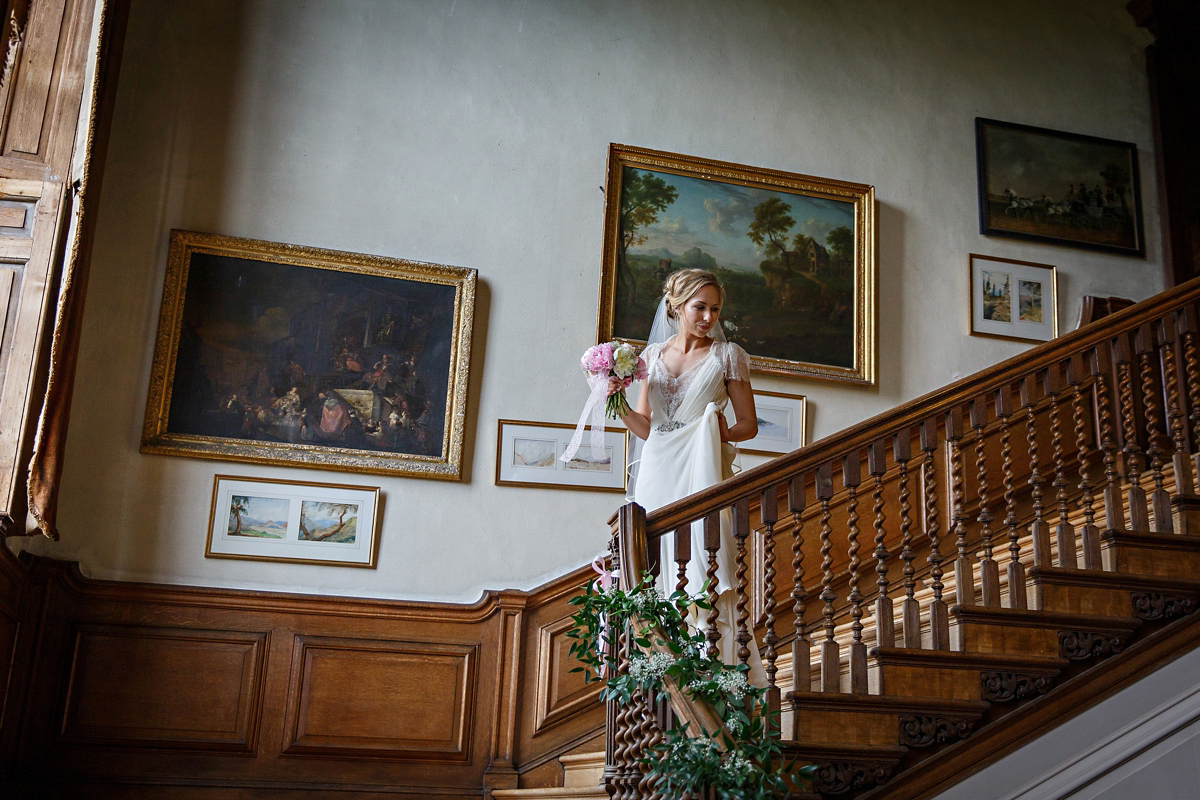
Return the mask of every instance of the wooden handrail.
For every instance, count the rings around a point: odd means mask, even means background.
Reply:
[[[824,462],[855,449],[865,448],[880,437],[944,414],[950,408],[1014,382],[1040,370],[1110,341],[1116,336],[1156,320],[1175,309],[1200,300],[1200,277],[1107,317],[854,425],[688,497],[647,514],[646,539],[652,540],[689,521],[698,519],[785,480],[787,476],[805,473]],[[616,524],[616,513],[608,523]]]

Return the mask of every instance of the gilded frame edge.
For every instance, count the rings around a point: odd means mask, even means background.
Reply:
[[[1058,306],[1058,267],[1053,265],[974,253],[968,253],[968,335],[1026,343],[1043,344],[1060,336]],[[1051,272],[1051,306],[1054,311],[1052,319],[1052,337],[1048,340],[975,331],[974,298],[975,258],[993,261],[1047,269]]]
[[[874,187],[869,185],[745,165],[619,144],[610,142],[607,156],[601,272],[599,281],[596,338],[598,343],[616,338],[643,347],[644,341],[615,337],[614,332],[617,245],[623,166],[633,166],[700,178],[721,180],[759,188],[783,188],[814,196],[854,202],[856,252],[861,254],[855,265],[855,323],[854,366],[848,368],[751,355],[751,371],[856,385],[876,386],[878,381],[878,294],[876,201]]]
[[[501,479],[501,457],[503,450],[503,431],[506,424],[564,429],[574,429],[578,425],[570,423],[559,423],[498,418],[497,425],[494,480],[494,485],[498,486],[612,493],[624,493],[628,491],[629,477],[629,446],[631,433],[626,429],[608,426],[604,428],[605,433],[623,434],[622,440],[625,452],[625,465],[621,487],[608,487],[580,486],[534,482],[520,482]]]
[[[325,482],[254,477],[218,473],[214,475],[204,558],[209,558],[343,567],[376,569],[378,565],[378,554],[382,529],[382,497],[380,487],[361,485],[344,485]],[[369,492],[373,493],[375,504],[369,561],[365,563],[344,562],[271,556],[252,556],[212,552],[212,535],[216,519],[215,514],[221,479],[292,486],[303,486],[319,488],[330,488]]]
[[[477,270],[390,257],[175,229],[171,232],[140,447],[141,453],[235,461],[248,463],[461,481]],[[449,382],[442,456],[387,454],[364,450],[343,450],[315,445],[279,443],[168,433],[167,428],[190,256],[194,251],[315,268],[419,280],[455,286],[454,317],[450,350]]]
[[[792,400],[800,400],[801,413],[799,422],[800,430],[800,443],[797,449],[807,446],[808,442],[808,395],[753,389],[754,396],[777,397]],[[740,452],[753,455],[769,456],[773,458],[787,454],[754,449],[743,448],[739,445]]]

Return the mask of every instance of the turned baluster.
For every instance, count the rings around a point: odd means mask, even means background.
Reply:
[[[1120,421],[1124,439],[1122,451],[1125,456],[1127,480],[1127,500],[1130,530],[1148,531],[1150,527],[1145,491],[1141,488],[1140,475],[1143,465],[1143,452],[1138,442],[1135,412],[1132,368],[1126,336],[1122,335],[1114,340],[1114,354],[1116,358]]]
[[[951,443],[950,458],[950,466],[953,510],[952,515],[953,529],[956,539],[957,556],[954,567],[957,602],[961,605],[975,605],[974,569],[968,548],[965,502],[963,454],[960,446],[964,431],[963,413],[960,406],[955,406],[945,415],[946,438]]]
[[[720,511],[714,511],[705,517],[703,521],[704,546],[708,556],[708,564],[706,576],[706,597],[711,606],[708,612],[706,622],[706,638],[708,642],[707,654],[709,658],[717,659],[720,655],[719,644],[721,636],[717,625],[720,615],[718,606],[719,590],[717,573],[718,569],[718,556],[721,542]]]
[[[987,423],[987,412],[986,401],[982,396],[973,401],[970,411],[970,422],[975,434],[975,449],[979,504],[980,511],[977,519],[981,527],[983,557],[980,561],[980,581],[982,589],[982,601],[984,606],[999,607],[1001,603],[998,565],[993,556],[993,532],[990,526],[994,518],[991,513],[984,433]]]
[[[1150,326],[1144,325],[1138,328],[1135,340],[1135,349],[1139,368],[1145,415],[1145,424],[1147,448],[1146,453],[1149,459],[1152,479],[1154,488],[1149,495],[1155,530],[1166,533],[1173,532],[1170,497],[1164,486],[1162,433],[1161,426],[1160,385],[1156,377],[1154,363],[1155,347]]]
[[[821,649],[821,684],[823,692],[836,692],[840,690],[840,657],[839,644],[835,641],[834,602],[837,596],[832,587],[833,578],[832,535],[830,501],[833,494],[832,465],[827,462],[818,468],[815,481],[816,494],[821,506],[820,536],[822,564],[822,591],[820,596],[824,603],[823,618],[825,637]]]
[[[1013,465],[1010,420],[1013,412],[1010,386],[1005,385],[995,391],[995,414],[1000,423],[1003,493],[1006,512],[1004,520],[1009,542],[1010,560],[1006,568],[1009,590],[1009,608],[1027,609],[1024,566],[1020,560],[1021,547],[1015,496],[1015,481]]]
[[[805,625],[806,600],[804,559],[802,531],[803,527],[802,514],[806,506],[805,475],[797,475],[788,483],[788,505],[793,517],[792,546],[793,588],[792,594],[795,632],[792,649],[793,692],[806,692],[811,690],[811,643],[808,638]]]
[[[674,532],[674,554],[677,567],[677,577],[676,590],[686,593],[689,582],[687,572],[691,556],[692,534],[692,526],[690,522],[678,527]],[[686,598],[682,598],[675,604],[681,613],[685,614],[689,604]]]
[[[935,420],[930,419],[922,422],[920,430],[920,443],[924,456],[923,465],[924,515],[925,529],[930,542],[929,562],[931,567],[933,598],[930,603],[929,612],[931,635],[931,649],[938,650],[949,649],[949,632],[948,609],[943,597],[942,566],[943,558],[939,548],[940,542],[940,526],[938,515],[934,455],[937,448],[937,426]]]
[[[748,588],[746,549],[746,540],[750,532],[749,513],[749,498],[742,498],[735,502],[732,508],[733,533],[736,544],[735,561],[736,567],[735,578],[736,640],[737,644],[736,657],[741,664],[747,664],[751,652],[749,646],[752,637],[749,629]]]
[[[621,719],[625,706],[619,703],[615,696],[610,696],[605,702],[605,765],[603,775],[603,782],[611,798],[615,796],[624,767]],[[605,666],[615,665],[617,674],[621,674],[621,668],[623,627],[620,620],[611,620],[603,635],[601,646],[605,655]],[[615,536],[610,539],[610,551],[609,568],[618,575],[620,574],[619,540]]]
[[[891,647],[895,646],[894,610],[889,594],[888,570],[887,561],[889,553],[885,545],[885,520],[883,492],[883,477],[886,471],[886,440],[879,440],[871,444],[868,453],[868,468],[873,480],[873,507],[875,535],[874,539],[875,547],[873,554],[876,560],[877,583],[878,591],[875,607],[876,631],[876,644],[881,647]]]
[[[1196,481],[1200,483],[1200,360],[1197,353],[1197,321],[1194,307],[1189,306],[1177,312],[1177,323],[1183,350],[1183,359],[1188,409],[1188,419],[1190,423],[1192,463],[1192,474],[1196,477]]]
[[[1118,480],[1117,447],[1112,418],[1112,398],[1109,379],[1110,369],[1109,353],[1104,346],[1100,345],[1089,353],[1089,371],[1095,380],[1094,393],[1097,404],[1099,441],[1105,473],[1105,486],[1103,494],[1105,522],[1105,530],[1119,530],[1125,527]]]
[[[1173,448],[1172,461],[1177,496],[1189,496],[1194,494],[1195,486],[1190,462],[1187,456],[1186,434],[1180,386],[1181,359],[1178,349],[1178,340],[1171,317],[1158,321],[1157,329],[1160,346],[1160,365],[1165,379],[1168,427]]]
[[[1049,535],[1044,517],[1043,492],[1042,487],[1043,481],[1039,468],[1039,461],[1035,407],[1036,375],[1029,375],[1020,384],[1020,397],[1022,406],[1026,413],[1026,439],[1029,452],[1030,473],[1029,482],[1033,506],[1034,519],[1031,528],[1032,544],[1035,565],[1045,567],[1052,566]]]
[[[1055,527],[1055,534],[1058,551],[1058,563],[1060,567],[1077,568],[1076,546],[1074,526],[1069,522],[1069,498],[1067,490],[1069,483],[1067,479],[1060,412],[1061,373],[1059,365],[1054,365],[1044,372],[1044,391],[1050,402],[1051,442],[1054,465],[1054,482],[1056,503],[1059,515],[1059,521]]]
[[[893,456],[899,467],[899,496],[901,520],[901,557],[903,564],[903,576],[905,595],[901,608],[901,617],[903,628],[903,646],[907,648],[921,648],[921,615],[919,603],[915,597],[915,554],[912,548],[913,543],[911,494],[908,464],[911,458],[911,429],[906,427],[895,434]]]
[[[781,693],[776,681],[777,669],[777,652],[775,646],[778,641],[775,628],[776,618],[776,579],[774,539],[774,527],[778,518],[778,495],[776,486],[771,486],[760,493],[760,521],[763,526],[763,594],[763,606],[765,617],[765,631],[763,639],[767,687],[768,721],[773,735],[779,735],[778,723],[781,700]]]
[[[861,468],[860,455],[857,450],[843,457],[842,473],[843,483],[848,493],[847,505],[849,588],[848,598],[851,604],[852,636],[849,653],[850,659],[850,688],[852,693],[863,694],[867,693],[867,666],[866,647],[862,640],[863,595],[860,589],[860,569],[861,565],[859,536],[857,491],[861,481]]]
[[[1077,447],[1080,482],[1078,486],[1081,493],[1079,505],[1084,515],[1084,524],[1081,530],[1081,552],[1082,568],[1092,570],[1101,568],[1100,532],[1095,524],[1095,516],[1093,486],[1090,479],[1090,457],[1092,450],[1089,445],[1089,440],[1093,440],[1087,429],[1082,387],[1081,368],[1078,357],[1073,357],[1066,364],[1066,378],[1072,393],[1072,408],[1073,430]]]

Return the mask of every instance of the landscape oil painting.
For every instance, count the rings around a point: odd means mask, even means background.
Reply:
[[[475,275],[473,270],[174,230],[143,440],[143,451],[272,463],[297,463],[323,467],[454,479],[460,476],[463,419]]]
[[[377,563],[381,493],[378,487],[345,485],[222,475],[215,475],[205,557],[373,568]]]
[[[872,187],[614,145],[610,146],[605,239],[598,332],[599,340],[617,338],[643,344],[648,335],[666,276],[681,268],[701,268],[714,272],[726,287],[727,298],[720,315],[727,338],[742,345],[752,357],[752,369],[861,383],[874,381],[874,206]]]
[[[1137,256],[1145,255],[1136,144],[986,119],[976,118],[977,160],[981,233]]]

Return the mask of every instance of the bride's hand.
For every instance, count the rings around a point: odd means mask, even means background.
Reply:
[[[608,383],[606,396],[611,396],[624,388],[623,382],[619,379],[615,377],[610,377]]]
[[[729,442],[729,427],[723,413],[718,412],[717,417],[720,440],[723,444]]]

